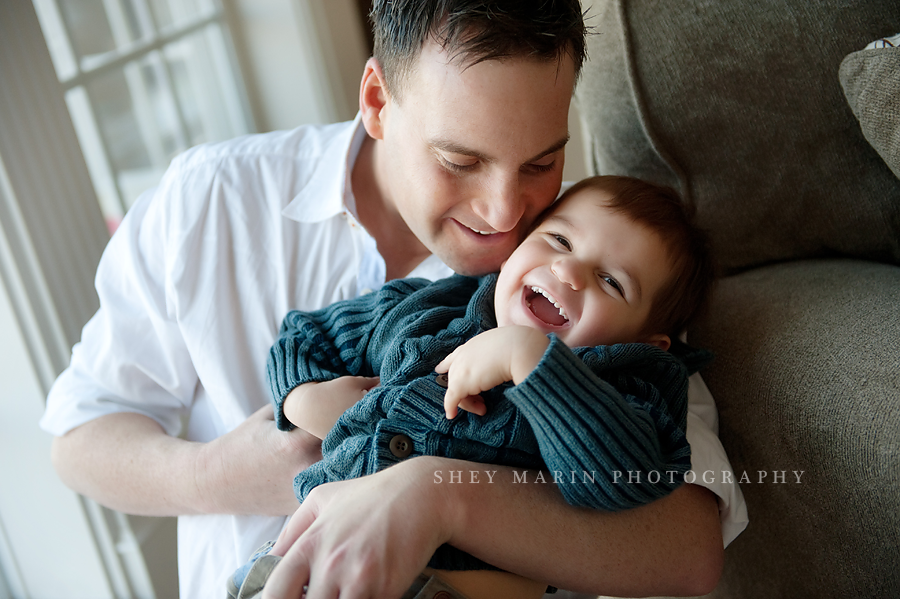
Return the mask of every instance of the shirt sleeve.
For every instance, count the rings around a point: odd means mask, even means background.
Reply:
[[[326,308],[310,312],[292,311],[285,317],[277,340],[271,348],[267,365],[268,380],[271,388],[277,427],[282,430],[291,430],[296,427],[284,416],[284,400],[295,387],[308,382],[324,382],[343,376],[375,376],[378,372],[378,365],[373,363],[370,345],[377,329],[379,337],[386,335],[384,323],[393,322],[396,318],[386,319],[385,315],[412,293],[428,284],[424,279],[408,279],[389,282],[376,292],[336,303]]]
[[[585,348],[587,356],[578,356],[552,334],[551,342],[540,363],[526,379],[506,392],[532,426],[543,460],[569,504],[612,511],[643,505],[668,494],[684,482],[684,473],[690,469],[690,448],[684,432],[687,400],[687,372],[683,365],[667,353],[641,344],[628,344],[604,348]]]
[[[171,203],[161,198],[174,199],[178,168],[175,164],[158,189],[145,192],[127,214],[102,255],[95,280],[100,307],[83,329],[81,340],[74,348],[70,365],[58,378],[50,390],[41,428],[57,436],[98,417],[114,413],[138,413],[156,420],[170,436],[180,434],[183,417],[191,405],[198,378],[167,294],[167,263],[176,250],[170,225]]]
[[[739,477],[734,473],[724,448],[718,436],[718,415],[713,396],[699,374],[693,374],[689,380],[687,427],[687,438],[691,446],[691,471],[687,476],[688,482],[708,489],[717,496],[724,546],[726,547],[746,528],[749,522],[747,506],[738,482]]]

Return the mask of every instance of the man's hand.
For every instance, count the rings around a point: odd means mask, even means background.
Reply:
[[[313,490],[293,516],[271,553],[285,556],[267,581],[263,595],[264,599],[295,599],[301,596],[302,586],[309,584],[306,599],[341,597],[384,599],[400,597],[426,565],[434,551],[449,537],[450,521],[455,515],[455,508],[446,502],[439,485],[434,484],[435,458],[421,457],[406,461],[370,476],[322,485]]]
[[[272,408],[266,407],[256,412],[234,430],[208,443],[191,442],[169,436],[152,418],[134,413],[110,414],[89,422],[54,440],[52,454],[54,466],[64,483],[77,492],[92,498],[106,506],[126,513],[153,516],[172,516],[213,513],[283,515],[292,514],[298,505],[291,486],[296,473],[321,459],[320,440],[300,429],[287,433],[276,430]]]
[[[686,484],[664,498],[639,508],[612,513],[568,506],[554,484],[515,484],[516,469],[427,456],[410,459],[370,476],[323,485],[313,490],[292,518],[271,554],[285,556],[267,581],[263,599],[298,599],[308,583],[307,599],[340,598],[391,599],[400,598],[439,546],[445,542],[510,572],[580,592],[616,596],[697,596],[712,592],[722,571],[723,547],[716,497],[706,489]],[[461,472],[463,484],[448,484],[452,473]],[[489,484],[483,469],[496,471]]]
[[[199,491],[204,492],[203,503],[209,513],[230,513],[281,516],[293,513],[297,506],[297,500],[293,492],[292,479],[301,471],[321,459],[321,440],[308,432],[299,428],[289,432],[280,431],[275,427],[272,407],[263,407],[232,431],[204,445],[201,458],[198,463],[202,466],[198,473]]]
[[[379,377],[344,376],[330,381],[305,383],[292,390],[285,399],[283,407],[285,417],[294,425],[303,429],[322,440],[333,427],[341,415],[358,401],[370,390],[379,384]]]
[[[435,367],[437,373],[448,373],[448,388],[445,396],[444,405],[447,418],[455,418],[458,407],[483,416],[487,411],[480,393],[508,381],[518,384],[536,367],[549,344],[549,339],[538,330],[518,325],[514,325],[494,329],[481,333],[456,349]]]

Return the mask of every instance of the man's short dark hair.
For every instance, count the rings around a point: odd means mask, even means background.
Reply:
[[[487,60],[527,57],[545,61],[560,60],[567,54],[572,57],[577,76],[586,57],[585,36],[586,32],[580,0],[373,0],[370,16],[374,32],[374,56],[381,66],[389,92],[397,98],[424,45],[431,39],[439,43],[452,59],[465,68]]]

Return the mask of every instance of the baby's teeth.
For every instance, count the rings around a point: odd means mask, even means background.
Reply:
[[[536,286],[532,286],[531,288],[535,293],[539,293],[552,302],[554,306],[559,310],[559,314],[568,321],[568,317],[564,310],[558,301],[557,301],[541,288]]]

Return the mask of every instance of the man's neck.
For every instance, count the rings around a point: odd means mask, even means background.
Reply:
[[[356,203],[357,218],[375,240],[379,252],[385,261],[387,280],[404,277],[431,254],[406,225],[390,198],[388,187],[378,174],[383,169],[379,169],[378,142],[368,136],[362,144],[351,174],[351,184]]]

